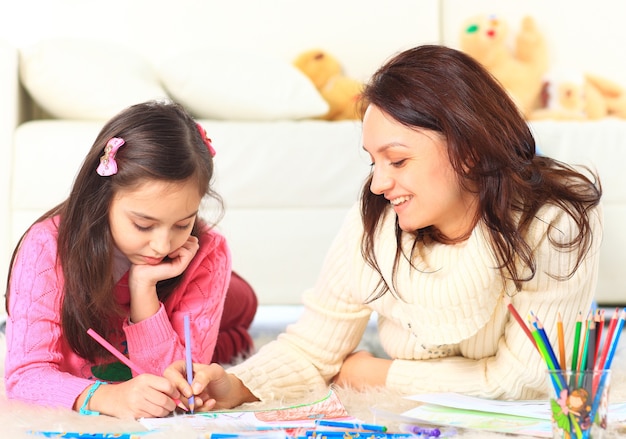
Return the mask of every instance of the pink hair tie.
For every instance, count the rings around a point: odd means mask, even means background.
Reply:
[[[204,128],[198,123],[196,125],[199,132],[209,152],[212,157],[216,155],[216,152],[212,145],[210,137],[209,139]]]
[[[117,163],[115,159],[116,154],[119,148],[124,145],[125,141],[120,138],[114,137],[109,140],[106,145],[104,149],[104,154],[100,158],[100,163],[97,169],[97,173],[102,176],[109,176],[117,174],[118,168]]]

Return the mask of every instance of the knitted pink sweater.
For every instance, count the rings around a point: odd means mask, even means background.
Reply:
[[[8,397],[43,405],[71,408],[79,394],[96,379],[92,364],[72,351],[63,335],[60,319],[60,308],[63,297],[63,277],[61,267],[56,264],[58,217],[33,226],[23,241],[13,268],[10,289],[9,315],[6,328],[7,350],[5,369],[6,392]],[[112,323],[115,330],[103,336],[120,351],[126,353],[132,361],[149,373],[161,375],[166,367],[174,361],[185,357],[183,316],[190,313],[193,338],[192,355],[195,362],[209,363],[214,351],[225,297],[231,274],[231,257],[225,238],[213,230],[206,229],[199,238],[200,248],[184,274],[182,282],[154,316],[136,324],[129,324],[127,318],[120,318]],[[130,297],[127,272],[117,284],[112,298],[129,310]]]

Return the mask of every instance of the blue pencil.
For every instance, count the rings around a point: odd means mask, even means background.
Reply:
[[[190,317],[188,314],[184,316],[185,350],[186,348],[186,365],[187,379],[190,386],[192,385],[193,379],[193,366],[191,350],[191,340],[190,321]],[[191,414],[195,413],[194,412],[194,395],[192,394],[188,401]]]
[[[95,433],[73,432],[47,431],[40,431],[30,430],[30,434],[42,436],[47,438],[64,439],[138,439],[155,432],[115,433]]]
[[[624,308],[621,313],[617,327],[611,340],[606,339],[605,344],[610,343],[609,350],[606,361],[603,367],[606,370],[610,369],[611,364],[626,320],[626,308]],[[607,375],[603,373],[596,387],[594,382],[594,389],[595,393],[590,413],[590,419],[594,419],[600,403]]]
[[[306,432],[305,439],[342,439],[340,438],[348,439],[397,439],[414,438],[417,436],[413,433],[390,433],[374,431],[343,430],[332,431],[331,430],[311,430]]]
[[[316,426],[320,426],[333,427],[354,430],[361,430],[377,432],[387,432],[387,427],[379,425],[339,421],[335,421],[320,419],[315,421]]]

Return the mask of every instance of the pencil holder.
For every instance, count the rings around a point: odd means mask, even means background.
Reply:
[[[560,370],[547,370],[551,390],[549,402],[551,408],[553,439],[601,439],[607,427],[607,417],[609,401],[610,375],[610,370],[586,370],[582,371]]]

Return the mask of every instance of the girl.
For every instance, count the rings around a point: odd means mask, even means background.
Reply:
[[[256,296],[248,284],[235,274],[231,280],[231,256],[225,239],[197,216],[204,195],[217,201],[221,211],[221,201],[210,185],[213,175],[213,148],[203,129],[178,105],[165,102],[149,102],[130,107],[112,118],[102,129],[82,165],[68,198],[36,221],[24,235],[13,256],[7,294],[7,351],[5,373],[7,397],[40,404],[68,407],[86,414],[101,413],[119,417],[161,417],[173,411],[180,392],[161,376],[167,364],[184,356],[184,316],[189,313],[193,335],[192,358],[205,362],[220,361],[213,352],[219,352],[225,361],[252,348],[247,330],[256,310]],[[135,376],[87,334],[90,327],[147,373]],[[227,306],[232,315],[222,315],[226,298],[239,306]]]
[[[547,394],[546,365],[506,306],[510,301],[523,317],[534,311],[550,331],[555,330],[559,311],[563,317],[566,333],[572,333],[578,312],[590,309],[596,284],[601,233],[600,184],[594,176],[535,153],[535,142],[527,124],[503,88],[476,61],[461,52],[441,46],[422,46],[400,53],[381,67],[364,90],[363,101],[367,106],[362,125],[363,147],[372,159],[372,171],[362,190],[361,202],[348,215],[329,252],[315,288],[304,295],[305,310],[299,321],[245,362],[230,368],[227,374],[219,365],[196,365],[194,391],[203,397],[205,407],[233,407],[247,401],[302,397],[303,393],[334,383],[359,389],[381,385],[403,393],[454,392],[495,399],[533,399]],[[373,310],[378,314],[378,336],[389,358],[376,358],[365,352],[354,352]],[[187,396],[192,390],[182,376],[184,365],[177,361],[165,373]]]

